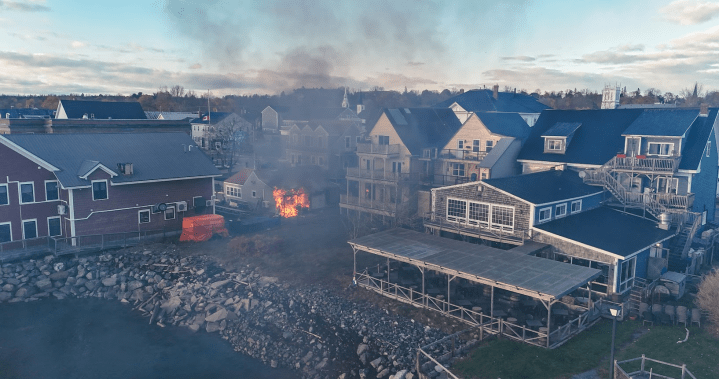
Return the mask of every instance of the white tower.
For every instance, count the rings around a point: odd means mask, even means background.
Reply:
[[[345,108],[349,108],[349,104],[347,94],[347,87],[345,87],[344,98],[343,97],[342,107]]]
[[[620,87],[615,85],[615,89],[608,85],[606,85],[603,91],[602,101],[601,105],[601,109],[616,109],[619,107],[620,95]]]

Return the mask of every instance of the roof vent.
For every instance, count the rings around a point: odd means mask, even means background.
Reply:
[[[703,102],[700,106],[700,110],[699,115],[701,117],[708,117],[708,104],[704,103]]]

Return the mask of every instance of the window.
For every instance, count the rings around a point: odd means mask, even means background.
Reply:
[[[468,223],[475,225],[480,224],[487,225],[489,224],[489,220],[490,206],[487,204],[477,203],[471,202],[469,205],[469,214]]]
[[[345,148],[350,148],[351,146],[351,140],[350,136],[346,136],[345,139]]]
[[[45,187],[46,199],[47,201],[58,200],[59,198],[58,186],[58,182],[56,181],[45,181]]]
[[[324,165],[323,158],[324,157],[320,157],[319,156],[318,161],[319,166],[323,166]]]
[[[107,184],[107,180],[102,180],[100,181],[93,181],[92,183],[93,195],[93,200],[104,200],[108,198]]]
[[[150,222],[150,215],[151,211],[149,210],[142,210],[138,212],[138,218],[139,224],[148,223]]]
[[[366,170],[370,170],[371,168],[370,169],[371,164],[370,160],[365,160],[365,165]]]
[[[36,219],[32,219],[34,220],[23,220],[22,224],[23,234],[23,239],[32,239],[37,238],[37,224]]]
[[[711,141],[708,141],[706,145],[706,151],[705,153],[706,157],[710,157],[711,145]]]
[[[379,145],[389,145],[389,136],[384,136],[380,135],[379,137],[378,135],[378,141]]]
[[[20,204],[30,203],[34,202],[34,182],[27,182],[19,184],[20,188]]]
[[[492,150],[494,143],[495,142],[491,140],[487,140],[486,143],[486,152],[490,152]]]
[[[62,234],[61,227],[61,220],[59,216],[57,217],[50,217],[47,219],[48,227],[48,234],[50,237],[63,235]]]
[[[564,216],[567,214],[567,205],[565,204],[559,204],[561,205],[557,205],[555,211],[555,217],[559,217]]]
[[[452,166],[452,175],[455,176],[461,176],[461,177],[465,176],[465,165],[462,163],[453,163]]]
[[[672,193],[676,194],[678,186],[678,178],[670,178],[660,177],[656,179],[656,187],[657,193]]]
[[[474,140],[473,141],[472,148],[472,152],[476,153],[480,152],[480,140],[476,139]]]
[[[310,136],[304,136],[304,145],[307,146],[312,146],[312,137]]]
[[[8,205],[9,203],[8,190],[8,185],[6,184],[0,184],[0,205]]]
[[[357,144],[359,144],[361,141],[361,136],[356,136],[356,137],[355,139]]]
[[[665,156],[669,156],[673,154],[673,150],[674,144],[672,143],[648,143],[648,151],[647,155]]]
[[[231,192],[230,187],[226,187],[225,192],[226,195],[231,195]]]
[[[164,213],[164,220],[174,220],[176,217],[175,208],[173,207],[168,207]]]
[[[464,222],[466,217],[467,207],[467,202],[462,200],[448,199],[447,206],[447,218],[449,221],[460,222]]]
[[[252,191],[252,197],[255,198],[256,198],[256,191]]]
[[[546,143],[548,144],[547,148],[549,149],[547,150],[557,151],[561,151],[562,149],[562,141],[558,139],[551,139]]]
[[[632,287],[635,274],[635,267],[636,257],[632,257],[632,258],[621,263],[620,277],[619,284],[619,293],[623,292]]]
[[[571,213],[576,213],[581,211],[582,207],[582,200],[579,200],[571,202]]]
[[[8,222],[0,224],[0,243],[5,242],[11,242],[12,240],[12,236],[11,223]]]
[[[462,140],[457,140],[457,148],[459,149],[463,149],[464,147],[464,141]]]
[[[493,205],[491,211],[492,223],[492,227],[497,228],[513,228],[513,221],[514,209],[510,207],[501,206]]]
[[[401,173],[402,171],[402,162],[392,162],[392,172],[395,173]]]
[[[548,220],[551,218],[551,207],[547,207],[547,208],[540,209],[539,214],[539,220],[540,222]]]

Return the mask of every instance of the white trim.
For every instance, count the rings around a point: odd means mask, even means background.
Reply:
[[[70,237],[76,237],[75,219],[74,200],[74,196],[73,189],[68,189],[68,202],[70,221]]]
[[[18,182],[18,195],[19,203],[20,205],[27,204],[35,203],[35,199],[36,197],[35,195],[34,182],[32,181],[28,182]],[[31,184],[33,189],[32,196],[33,194],[33,200],[29,202],[23,202],[22,197],[22,191],[21,189],[23,184]]]
[[[502,230],[514,232],[516,221],[516,208],[511,205],[498,204],[453,197],[447,197],[446,201],[444,218],[449,222],[464,224],[470,226],[478,226],[482,225],[488,228],[498,230]],[[511,209],[512,215],[512,225],[507,225],[499,223],[495,224],[492,220],[493,214],[494,207]],[[470,206],[472,203],[487,206],[487,221],[485,221],[470,219]],[[464,217],[453,216],[449,216],[449,200],[463,202],[465,203],[465,212]],[[453,221],[448,217],[454,217]]]
[[[0,206],[10,205],[9,185],[9,184],[10,183],[0,183],[0,187],[2,187],[4,186],[6,190],[6,194],[5,194],[7,201],[7,203],[5,204],[0,204]]]
[[[39,236],[37,221],[36,217],[35,219],[31,219],[21,220],[22,238],[23,240],[27,239],[25,234],[25,223],[28,222],[34,222],[35,224],[35,237],[29,239],[36,238]]]
[[[95,180],[91,181],[91,185],[92,199],[93,201],[97,201],[108,200],[109,198],[109,189],[108,180],[104,179],[100,180]],[[97,182],[104,182],[105,184],[105,192],[106,198],[102,199],[96,199],[95,196],[94,184]]]
[[[625,263],[627,263],[631,261],[633,261],[633,270],[631,278],[627,279],[622,282],[621,281],[621,277],[619,283],[617,283],[617,289],[620,291],[614,291],[617,293],[623,293],[632,288],[629,286],[623,290],[621,290],[621,286],[626,283],[630,281],[632,281],[633,282],[636,277],[636,267],[637,263],[636,260],[636,256],[632,256],[622,260],[621,266],[623,267]],[[618,268],[619,264],[616,264],[617,268]],[[621,275],[621,272],[618,274]]]
[[[99,168],[112,177],[115,177],[119,175],[113,171],[105,166],[101,163],[98,163],[86,173],[84,175],[80,176],[78,176],[82,179],[86,179]]]
[[[151,222],[151,216],[152,212],[151,209],[143,209],[138,211],[138,225],[142,224],[146,224]],[[147,212],[148,216],[148,221],[146,222],[142,222],[141,219],[141,213],[144,213],[142,212]]]
[[[545,231],[534,226],[533,230],[539,233],[541,233],[557,239],[577,245],[600,253],[608,255],[615,258],[621,259],[625,259],[626,257],[601,249],[570,239],[550,232]]]
[[[11,141],[10,141],[4,137],[0,136],[0,143],[6,146],[12,150],[18,153],[24,157],[39,165],[49,171],[59,171],[59,169],[54,166],[31,153],[27,150],[23,148]]]
[[[164,219],[165,221],[170,220],[175,220],[177,217],[177,212],[174,206],[168,206],[164,213]],[[168,218],[168,211],[169,211],[172,210],[172,214],[173,216],[172,218]]]
[[[47,217],[48,237],[61,236],[62,236],[62,220],[60,216]],[[54,220],[52,219],[57,219],[59,222],[60,230],[60,234],[56,235],[51,235],[50,230],[50,220]]]
[[[53,201],[59,201],[60,199],[60,185],[58,180],[45,180],[44,183],[45,196],[45,200],[46,202]],[[47,188],[47,184],[51,182],[52,182],[56,183],[57,199],[48,199],[47,193],[48,194]]]
[[[537,214],[538,218],[538,222],[542,222],[547,221],[552,219],[552,208],[551,206],[549,207],[541,208]],[[549,216],[545,218],[542,218],[542,212],[544,212],[545,211],[549,211]]]
[[[5,225],[9,225],[10,229],[10,241],[7,242],[11,242],[13,241],[12,230],[12,222],[8,221],[9,222],[0,222],[0,226]]]
[[[557,204],[555,207],[555,218],[558,218],[567,216],[568,212],[567,211],[567,203],[560,203],[562,204]],[[559,210],[562,206],[564,210],[562,214],[560,214]]]
[[[546,147],[547,151],[552,151],[552,152],[565,150],[564,148],[563,139],[558,137],[545,137],[547,142],[546,143]],[[552,143],[556,143],[554,142],[559,142],[558,148],[552,148]]]
[[[189,177],[175,178],[160,179],[150,180],[139,181],[125,182],[111,182],[110,184],[113,186],[129,185],[138,184],[150,183],[161,182],[181,180],[200,179],[209,178],[213,178],[218,177],[223,175],[208,175],[204,176]],[[77,187],[80,188],[87,188],[85,187]]]
[[[579,200],[573,201],[570,202],[570,214],[573,214],[578,213],[582,211],[582,201],[580,198]],[[579,209],[575,211],[572,210],[574,204],[575,204],[578,203],[579,205]]]
[[[675,143],[673,142],[648,142],[646,156],[648,157],[652,156],[665,157],[669,157],[673,155],[675,147]],[[671,145],[670,149],[667,154],[661,154],[661,148],[659,149],[659,153],[655,154],[650,153],[651,149],[651,145]]]

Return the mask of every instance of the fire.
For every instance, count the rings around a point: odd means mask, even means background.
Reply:
[[[282,189],[275,188],[273,191],[273,195],[277,210],[281,217],[288,218],[297,216],[299,208],[309,208],[309,198],[302,188],[297,190],[293,189],[286,191]]]

